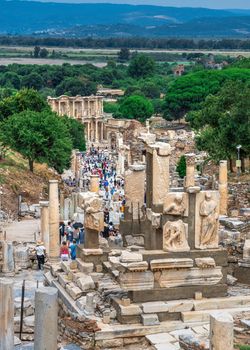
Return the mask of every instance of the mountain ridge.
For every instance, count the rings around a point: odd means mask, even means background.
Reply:
[[[148,36],[186,36],[186,34],[193,36],[209,36],[209,26],[213,27],[219,23],[219,27],[223,28],[223,24],[229,26],[229,30],[228,35],[245,37],[250,35],[250,10],[218,10],[202,8],[178,7],[171,7],[148,5],[136,5],[101,3],[94,4],[92,3],[73,4],[53,2],[47,2],[12,0],[13,1],[0,0],[1,11],[0,14],[0,34],[44,35],[43,33],[62,36],[66,31],[68,36],[74,36],[85,35],[97,37],[110,36],[117,36],[107,27],[114,26],[130,26],[135,29],[134,33],[130,29],[130,36],[138,35],[138,32],[145,30]],[[212,30],[212,35],[227,36],[226,30],[219,30],[216,35],[216,28]],[[101,26],[106,26],[104,33],[100,30]],[[82,34],[76,29],[85,28]],[[176,30],[172,30],[172,26],[176,26]],[[197,26],[197,30],[193,27]]]

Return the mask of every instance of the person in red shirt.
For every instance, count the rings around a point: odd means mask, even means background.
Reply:
[[[63,241],[61,246],[60,251],[61,260],[64,261],[68,261],[69,259],[69,249],[67,243],[64,241]]]

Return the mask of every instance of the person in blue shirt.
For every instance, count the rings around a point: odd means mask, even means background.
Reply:
[[[71,261],[72,260],[76,260],[76,247],[77,249],[76,241],[74,238],[73,241],[71,245],[69,246],[70,250]]]

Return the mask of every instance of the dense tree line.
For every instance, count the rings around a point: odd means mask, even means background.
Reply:
[[[14,93],[11,97],[3,98],[0,102],[0,149],[9,148],[20,153],[28,161],[30,171],[34,171],[34,162],[45,163],[54,168],[60,173],[70,165],[72,149],[85,150],[84,125],[79,122],[66,116],[60,117],[51,111],[48,105],[38,92],[32,89],[24,89]]]
[[[223,50],[246,50],[250,49],[250,39],[243,40],[239,39],[209,39],[207,40],[203,39],[199,40],[189,39],[167,38],[145,38],[141,37],[125,38],[93,38],[89,37],[85,38],[65,38],[47,37],[25,36],[0,36],[0,45],[13,45],[34,46],[63,47],[86,48],[125,48],[138,49],[142,48],[155,49],[178,49]]]

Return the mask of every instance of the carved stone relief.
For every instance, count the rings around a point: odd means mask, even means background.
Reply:
[[[204,191],[197,194],[195,224],[195,247],[199,249],[218,248],[218,240],[219,242],[218,233],[218,229],[219,207],[219,193],[216,191]]]
[[[165,200],[164,205],[164,214],[166,214],[178,216],[188,216],[188,197],[187,193],[168,193]]]
[[[163,230],[163,250],[166,251],[189,251],[190,249],[187,239],[188,225],[184,223],[183,222],[182,220],[178,220],[173,222],[169,221],[164,225]]]

